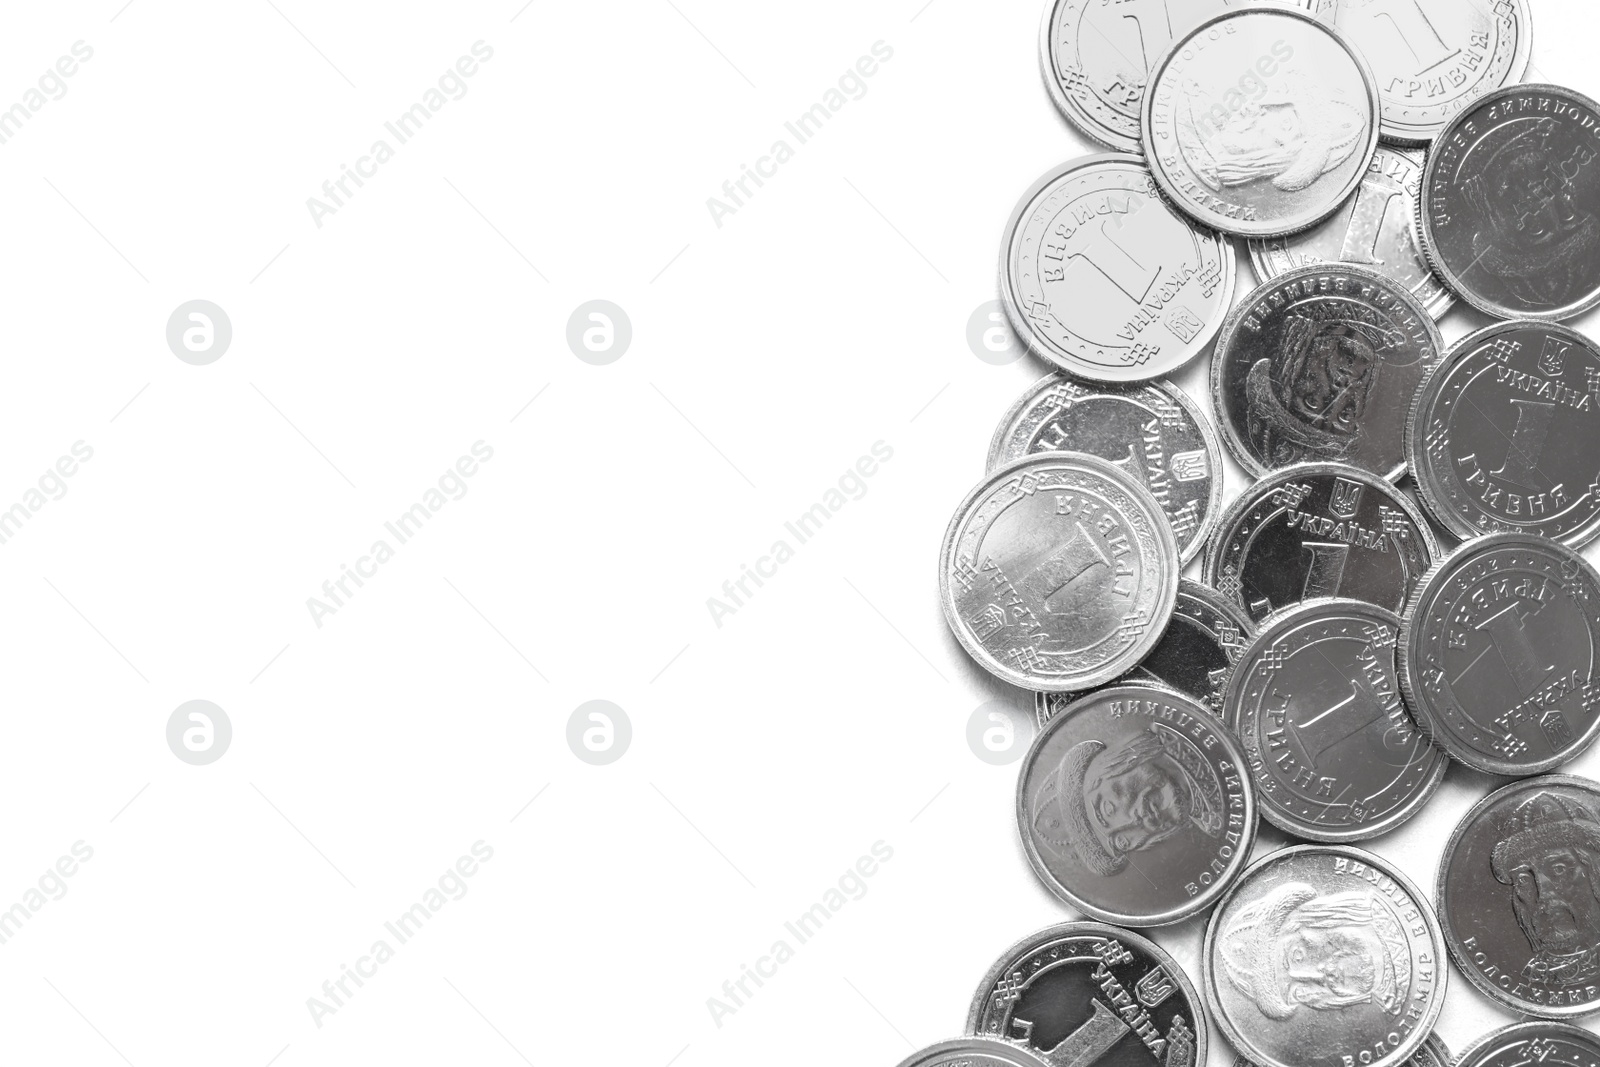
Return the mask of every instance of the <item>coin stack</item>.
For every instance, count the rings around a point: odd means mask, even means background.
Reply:
[[[1054,369],[1005,413],[988,452],[988,474],[958,506],[941,546],[939,590],[948,625],[972,659],[999,679],[1035,693],[1040,729],[1018,773],[1016,815],[1024,853],[1040,882],[1083,918],[1035,933],[1005,952],[979,985],[962,1038],[916,1053],[901,1067],[1088,1067],[1102,1059],[1176,1067],[1204,1065],[1213,1025],[1246,1063],[1278,1067],[1448,1067],[1453,1059],[1434,1033],[1453,964],[1484,996],[1533,1019],[1486,1035],[1453,1061],[1457,1067],[1600,1063],[1600,1039],[1565,1020],[1600,1011],[1600,783],[1554,773],[1600,735],[1600,576],[1578,551],[1600,534],[1600,347],[1560,322],[1600,304],[1600,107],[1569,88],[1521,83],[1531,50],[1527,0],[1049,0],[1040,39],[1045,85],[1067,119],[1112,151],[1067,162],[1033,184],[1012,214],[1001,249],[1000,296],[1017,335]],[[1432,901],[1384,857],[1354,846],[1397,828],[1430,801],[1452,761],[1512,780],[1472,807],[1447,843]],[[1157,944],[1133,931],[1205,916],[1198,986]],[[1459,299],[1493,320],[1447,350],[1436,321]],[[1209,354],[1210,410],[1164,378]],[[1258,815],[1296,841],[1251,864]],[[1223,502],[1223,446],[1254,481],[1236,500]],[[1240,284],[1233,239],[1246,241],[1257,285]]]

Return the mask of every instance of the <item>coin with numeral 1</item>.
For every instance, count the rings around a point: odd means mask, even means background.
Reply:
[[[1495,531],[1519,531],[1546,536],[1578,548],[1600,535],[1600,350],[1585,336],[1561,325],[1523,320],[1498,323],[1469,335],[1454,346],[1416,397],[1408,427],[1407,451],[1424,506],[1450,532],[1464,538]]]
[[[1600,574],[1574,550],[1546,538],[1502,532],[1466,542],[1437,565],[1419,583],[1408,604],[1398,646],[1400,677],[1408,708],[1434,743],[1467,766],[1492,774],[1524,776],[1550,771],[1584,752],[1600,733],[1600,693],[1595,682],[1597,643],[1600,639]]]
[[[1204,1067],[1207,1061],[1207,1023],[1198,994],[1183,971],[1162,948],[1133,932],[1096,922],[1071,922],[1049,927],[1012,946],[992,966],[979,985],[967,1019],[967,1033],[1020,1043],[1055,1065],[1111,1067]]]
[[[1338,464],[1304,464],[1279,471],[1249,487],[1225,512],[1205,559],[1204,579],[1258,622],[1276,610],[1316,597],[1357,598],[1397,612],[1438,553],[1438,545],[1420,510],[1403,491],[1379,476]]]
[[[1588,1030],[1569,1023],[1549,1021],[1527,1021],[1498,1029],[1481,1038],[1466,1049],[1456,1061],[1456,1067],[1527,1067],[1532,1064],[1548,1064],[1552,1067],[1596,1067],[1600,1064],[1600,1038]]]
[[[899,1067],[1053,1067],[1048,1062],[1016,1044],[977,1037],[966,1037],[940,1043],[918,1051],[900,1063]]]

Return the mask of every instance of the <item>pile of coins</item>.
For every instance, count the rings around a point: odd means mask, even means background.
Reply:
[[[1600,108],[1569,88],[1521,83],[1531,47],[1526,0],[1050,0],[1040,41],[1045,80],[1057,107],[1087,135],[1115,150],[1060,165],[1023,194],[1003,238],[999,287],[1011,324],[1030,350],[1057,368],[1005,413],[988,453],[988,474],[960,503],[943,541],[938,584],[948,625],[973,659],[1000,680],[1033,692],[1041,728],[1020,768],[1015,815],[1025,855],[1042,884],[1087,919],[1050,927],[1007,950],[979,985],[963,1038],[915,1054],[902,1067],[1204,1063],[1213,1024],[1247,1063],[1276,1067],[1446,1067],[1452,1057],[1433,1033],[1453,965],[1487,997],[1535,1020],[1490,1033],[1452,1061],[1459,1067],[1600,1063],[1596,1036],[1561,1020],[1600,1011],[1600,784],[1554,772],[1600,735],[1600,576],[1577,551],[1600,534],[1600,347],[1559,322],[1600,304]],[[1451,762],[1515,780],[1487,794],[1462,820],[1446,848],[1432,901],[1384,858],[1351,846],[1400,826],[1430,801]],[[1198,987],[1158,945],[1131,931],[1206,916]],[[1496,320],[1447,349],[1435,321],[1458,299]],[[1210,412],[1163,377],[1210,354]],[[1299,842],[1250,861],[1259,816]],[[1223,447],[1255,482],[1224,505]],[[1242,295],[1233,239],[1245,239],[1259,284]],[[1198,558],[1203,582],[1180,576]]]

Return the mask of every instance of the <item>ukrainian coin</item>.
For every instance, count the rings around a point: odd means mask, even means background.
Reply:
[[[967,1033],[1021,1043],[1053,1064],[1093,1064],[1097,1067],[1203,1067],[1207,1062],[1207,1025],[1199,996],[1182,969],[1158,946],[1133,932],[1094,922],[1072,922],[1052,926],[1012,946],[986,974],[977,991],[967,1021]]]
[[[1254,778],[1260,811],[1275,826],[1299,837],[1324,842],[1352,842],[1386,833],[1415,815],[1438,788],[1449,760],[1416,729],[1401,699],[1393,655],[1401,618],[1387,609],[1355,600],[1317,600],[1297,606],[1271,618],[1248,648],[1230,677],[1224,701],[1225,719],[1239,741]]]
[[[1286,237],[1250,241],[1249,248],[1257,277],[1267,281],[1296,268],[1342,262],[1371,267],[1403,284],[1436,320],[1454,303],[1454,297],[1429,267],[1415,235],[1416,204],[1420,196],[1422,169],[1421,155],[1380,146],[1357,193],[1325,221],[1308,230]]]
[[[1009,1043],[974,1037],[967,1037],[940,1043],[918,1051],[903,1061],[898,1067],[1051,1067],[1047,1062],[1025,1049]]]
[[[1255,288],[1226,317],[1212,362],[1213,399],[1224,438],[1241,465],[1255,478],[1301,461],[1345,462],[1396,481],[1406,472],[1404,436],[1413,396],[1444,350],[1437,324],[1402,284],[1354,264],[1298,268]]]
[[[1439,553],[1438,545],[1420,510],[1403,491],[1378,476],[1337,464],[1302,464],[1274,473],[1246,490],[1225,512],[1204,563],[1204,580],[1258,621],[1278,610],[1313,598],[1338,597],[1363,600],[1399,613],[1409,594]]]
[[[1107,154],[1081,158],[1049,172],[1025,194],[1010,219],[1001,264],[1001,296],[1013,327],[1035,353],[1078,378],[1111,383],[1141,381],[1168,374],[1208,350],[1232,301],[1236,270],[1233,245],[1214,232],[1199,228],[1168,206],[1158,193],[1144,162],[1136,156]]]
[[[1104,459],[1075,453],[1042,453],[1002,468],[971,492],[957,511],[945,535],[940,567],[941,600],[951,630],[978,663],[1005,682],[1036,691],[1056,692],[1088,689],[1115,679],[1142,660],[1160,638],[1176,599],[1180,557],[1172,531],[1158,503],[1140,483]]]
[[[1381,135],[1387,140],[1406,145],[1424,145],[1432,141],[1456,113],[1484,94],[1521,79],[1528,65],[1531,46],[1529,12],[1525,0],[1498,0],[1493,4],[1464,3],[1459,0],[1341,0],[1331,23],[1357,47],[1374,68],[1381,102]]]
[[[1600,785],[1586,778],[1552,775],[1516,781],[1483,798],[1463,819],[1448,842],[1438,874],[1436,898],[1447,944],[1457,967],[1486,995],[1516,1012],[1548,1018],[1571,1018],[1600,1010]]]
[[[1464,538],[1495,531],[1517,531],[1545,536],[1577,548],[1600,535],[1600,350],[1582,334],[1550,322],[1501,322],[1466,337],[1451,350],[1417,396],[1408,426],[1407,450],[1424,505],[1447,530]]]
[[[1448,1048],[1435,1032],[1429,1036],[1406,1064],[1406,1067],[1452,1067],[1452,1059]],[[1249,1060],[1242,1056],[1237,1056],[1232,1067],[1255,1067]]]
[[[1206,417],[1182,390],[1165,381],[1122,387],[1079,385],[1058,374],[1041,379],[1011,407],[997,431],[989,451],[988,468],[992,470],[1038,452],[1073,451],[1097,455],[1114,463],[1144,485],[1158,501],[1171,523],[1184,564],[1200,552],[1220,510],[1223,480],[1220,445]]]
[[[1417,1052],[1431,1031],[1443,1004],[1447,979],[1442,934],[1430,906],[1408,879],[1378,857],[1349,846],[1299,846],[1279,850],[1251,867],[1226,896],[1207,922],[1202,954],[1203,994],[1215,1021],[1235,1049],[1253,1063],[1270,1067],[1397,1067]]]
[[[1017,815],[1025,852],[1037,875],[1055,895],[1094,918],[1127,926],[1161,926],[1181,921],[1209,908],[1246,865],[1255,834],[1255,800],[1239,749],[1223,723],[1195,701],[1171,689],[1122,683],[1085,696],[1050,721],[1031,746],[1018,779]]]
[[[1600,151],[1600,106],[1585,96],[1557,86],[1532,84],[1506,87],[1484,95],[1456,115],[1429,151],[1419,209],[1421,244],[1432,266],[1455,292],[1479,310],[1498,318],[1568,319],[1600,304],[1600,168],[1592,165]]]
[[[1360,186],[1378,142],[1380,110],[1376,84],[1364,58],[1343,38],[1308,14],[1286,8],[1257,6],[1215,15],[1180,39],[1153,69],[1141,119],[1145,153],[1159,186],[1181,209],[1206,225],[1241,237],[1273,237],[1308,228],[1330,215]]]
[[[1408,707],[1432,742],[1466,765],[1493,774],[1525,776],[1552,770],[1589,748],[1600,731],[1600,691],[1595,687],[1596,642],[1600,635],[1600,575],[1573,550],[1544,538],[1501,532],[1466,543],[1427,573],[1410,598],[1399,642],[1400,678]]]
[[[1542,1021],[1525,1021],[1493,1031],[1468,1047],[1456,1062],[1457,1067],[1526,1067],[1530,1064],[1550,1064],[1554,1067],[1595,1067],[1600,1061],[1600,1039],[1586,1029],[1569,1023]]]

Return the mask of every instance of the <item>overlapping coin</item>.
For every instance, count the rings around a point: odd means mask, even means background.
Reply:
[[[1053,1067],[1048,1062],[1023,1048],[1011,1043],[975,1037],[966,1037],[943,1042],[918,1051],[900,1063],[899,1067]]]
[[[1527,1067],[1532,1064],[1550,1064],[1556,1067],[1593,1067],[1600,1062],[1600,1041],[1592,1032],[1569,1023],[1546,1021],[1528,1021],[1508,1026],[1489,1033],[1464,1050],[1456,1063],[1456,1067]]]
[[[1452,1057],[1447,1046],[1435,1030],[1424,1042],[1410,1060],[1406,1063],[1405,1067],[1452,1067]],[[1234,1060],[1233,1067],[1254,1067],[1246,1057],[1240,1056]]]

